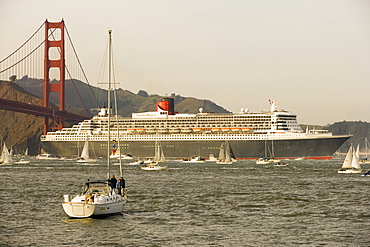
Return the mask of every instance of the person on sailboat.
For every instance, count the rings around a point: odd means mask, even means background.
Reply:
[[[125,194],[124,189],[125,191],[125,179],[124,181],[123,177],[120,177],[117,184],[118,194],[123,195]]]
[[[108,182],[109,182],[112,189],[116,188],[117,180],[114,175],[113,175],[111,179],[108,180]]]

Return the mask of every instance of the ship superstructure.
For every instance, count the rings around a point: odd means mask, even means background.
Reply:
[[[330,133],[325,131],[303,131],[299,125],[295,114],[279,108],[276,102],[270,101],[270,110],[256,113],[243,109],[238,113],[224,113],[220,114],[205,112],[201,109],[195,114],[180,114],[175,112],[173,98],[164,98],[156,104],[156,112],[133,113],[131,118],[118,116],[111,118],[111,134],[112,142],[119,139],[121,152],[127,153],[137,157],[151,157],[155,141],[160,141],[167,158],[181,158],[191,156],[206,156],[217,153],[222,141],[228,140],[234,151],[236,158],[257,158],[264,155],[267,141],[269,150],[274,150],[276,156],[286,158],[304,157],[311,158],[330,158],[339,146],[350,137],[349,135],[339,136],[334,136]],[[83,121],[71,128],[64,128],[59,131],[48,133],[41,138],[45,151],[58,155],[70,156],[75,154],[82,143],[88,138],[93,143],[97,154],[103,154],[107,151],[106,140],[107,142],[108,122],[107,109],[102,109],[98,115],[89,120]]]

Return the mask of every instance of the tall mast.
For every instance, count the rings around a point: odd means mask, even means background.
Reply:
[[[111,87],[111,44],[112,43],[111,36],[112,30],[108,30],[109,39],[108,46],[108,100],[108,133],[107,152],[107,174],[109,180],[110,178],[110,129],[111,105],[110,93]]]

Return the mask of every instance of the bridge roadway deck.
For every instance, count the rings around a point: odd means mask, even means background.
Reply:
[[[77,114],[66,112],[68,111],[63,111],[56,109],[35,105],[28,103],[14,101],[0,98],[0,109],[12,111],[39,116],[46,117],[60,116],[64,116],[65,120],[73,120],[82,121],[86,119],[89,119],[90,117],[85,116]]]

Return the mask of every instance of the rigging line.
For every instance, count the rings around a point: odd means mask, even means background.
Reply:
[[[31,37],[26,41],[16,50],[8,56],[2,60],[0,62],[1,63],[7,59],[23,47],[29,40],[33,38],[36,34],[44,25],[44,22]]]
[[[16,63],[5,69],[1,71],[0,72],[1,73],[6,71],[12,68],[17,65],[28,57],[34,53],[32,52],[35,52],[45,41],[45,40],[40,44],[26,56],[20,60]]]
[[[99,83],[100,79],[102,81],[104,81],[104,75],[105,77],[104,70],[106,66],[106,63],[108,59],[108,49],[109,41],[107,40],[106,46],[104,52],[102,60],[98,77],[98,84],[105,84],[102,82],[103,83]],[[100,98],[103,102],[103,107],[105,107],[105,99],[102,95],[102,92],[100,92],[98,96],[99,96],[99,100]]]
[[[64,64],[65,69],[70,77],[70,81],[71,80],[74,87],[84,107],[88,115],[89,115],[89,112],[81,96],[81,95],[78,90],[75,84],[75,82],[71,75],[71,74],[66,64]],[[59,55],[61,56],[61,52],[60,47],[56,47],[58,48]],[[52,37],[55,41],[56,40],[53,34],[52,33]],[[62,57],[61,59],[63,59]]]
[[[92,89],[88,79],[83,68],[81,63],[74,46],[70,36],[67,28],[64,24],[66,32],[69,40],[71,44],[71,46],[77,59],[79,65],[81,69],[85,79],[89,86],[89,88],[94,98],[97,105],[99,105],[95,95]]]
[[[119,125],[118,117],[117,94],[116,83],[115,68],[114,55],[113,51],[113,47],[111,47],[112,55],[111,53],[112,59],[112,63],[113,83],[113,88],[115,108],[115,115],[117,128],[118,144],[119,163],[120,165],[120,177],[124,176],[123,175],[122,165],[121,152],[120,138]]]
[[[88,115],[89,115],[89,111],[87,107],[82,99],[82,98],[75,84],[74,79],[73,79],[67,66],[65,64],[65,69],[66,69],[69,76],[70,76],[70,80],[71,80],[74,87],[84,107]]]
[[[42,43],[41,43],[33,50],[25,57],[20,60],[16,63],[5,69],[1,71],[0,72],[1,73],[2,73],[10,69],[11,68],[12,68],[24,60],[36,51],[39,47],[45,43],[45,40],[43,40]],[[56,30],[52,31],[50,35],[48,37],[52,36],[54,31]]]

